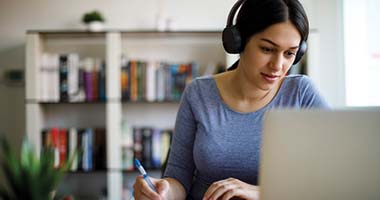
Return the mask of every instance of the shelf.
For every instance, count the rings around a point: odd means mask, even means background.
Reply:
[[[86,186],[90,192],[104,187],[108,191],[109,199],[122,199],[124,185],[129,188],[138,172],[134,170],[124,170],[123,153],[125,153],[125,141],[132,141],[125,136],[133,129],[147,129],[166,131],[173,129],[177,112],[179,107],[180,99],[157,101],[151,101],[143,100],[133,101],[122,99],[121,89],[122,55],[131,60],[167,62],[171,64],[188,63],[196,63],[197,74],[203,74],[205,68],[213,64],[226,64],[226,57],[222,45],[222,30],[190,30],[170,31],[142,30],[114,30],[110,29],[99,32],[92,32],[79,30],[33,30],[27,31],[26,60],[26,126],[28,135],[36,146],[36,153],[41,149],[41,130],[54,127],[63,128],[90,128],[101,127],[105,129],[106,139],[107,169],[103,169],[91,171],[69,171],[65,173],[70,177],[68,181],[72,191],[80,193],[81,184],[77,177],[95,181]],[[64,54],[77,54],[80,59],[88,57],[105,61],[105,92],[106,100],[71,102],[54,102],[58,99],[55,93],[53,97],[46,95],[42,77],[44,70],[50,72],[47,65],[41,65],[45,54],[59,55]],[[162,169],[147,169],[150,176],[160,177]],[[162,144],[169,144],[165,139]],[[53,91],[57,92],[55,85]]]
[[[37,100],[27,99],[26,102],[26,104],[33,104],[50,105],[63,105],[67,104],[75,105],[92,104],[104,104],[108,102],[112,102],[112,100],[102,101],[92,101],[76,102],[46,102]],[[118,100],[113,100],[116,101]]]
[[[125,104],[176,104],[180,103],[180,100],[166,101],[140,101],[142,100],[138,101],[122,100],[122,103]]]
[[[27,30],[27,34],[43,34],[41,35],[47,34],[56,35],[65,34],[69,35],[73,34],[92,35],[97,35],[97,34],[101,35],[106,33],[113,32],[124,34],[160,34],[162,35],[179,34],[222,34],[222,30],[188,30],[166,31],[160,31],[152,29],[138,29],[134,30],[118,29],[106,29],[103,31],[96,31],[98,32],[89,31],[82,29],[69,29],[45,30],[41,29],[41,30],[36,29],[38,30]]]
[[[119,173],[117,172],[128,173],[140,173],[139,171],[134,169],[135,170],[118,169],[112,168],[114,169],[101,169],[90,171],[85,171],[81,170],[75,171],[68,171],[65,173],[72,174],[83,174],[100,173],[105,173],[112,172]],[[155,172],[161,171],[161,168],[145,168],[146,171],[150,171]]]
[[[50,105],[76,105],[93,104],[103,104],[116,102],[120,102],[120,100],[116,99],[108,99],[104,101],[90,101],[72,102],[49,102],[41,101],[37,100],[27,99],[25,103],[28,104],[33,104]]]
[[[76,29],[78,30],[72,29],[74,30],[28,30],[26,34],[37,34],[46,39],[71,38],[104,38],[107,33],[121,33],[122,36],[135,37],[178,37],[199,36],[203,37],[212,36],[222,36],[222,30],[188,30],[168,31],[146,30],[126,30],[108,29],[103,31],[95,32],[84,30]]]

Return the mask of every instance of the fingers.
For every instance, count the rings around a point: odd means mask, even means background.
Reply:
[[[160,200],[160,195],[153,191],[149,186],[142,176],[138,176],[133,187],[134,189],[134,195],[136,200]]]
[[[234,190],[230,190],[225,193],[224,194],[221,199],[222,200],[228,200],[233,199],[233,198],[236,194],[237,192]],[[240,198],[235,198],[238,199]]]
[[[233,182],[234,182],[234,179],[230,178],[228,179],[227,179],[215,182],[210,186],[204,195],[204,196],[203,200],[210,200],[217,199],[221,197],[225,194],[230,193],[229,196],[235,190],[236,186]]]
[[[169,182],[163,179],[159,179],[156,181],[157,180],[152,180],[153,182],[156,186],[156,188],[158,192],[161,197],[165,197],[167,194],[169,190]]]
[[[204,196],[203,200],[227,200],[236,198],[247,199],[255,199],[257,200],[259,195],[258,187],[256,186],[245,183],[237,179],[233,178],[229,178],[227,179],[215,182],[212,184],[210,186],[204,195]]]

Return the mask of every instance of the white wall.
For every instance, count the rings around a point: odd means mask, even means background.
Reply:
[[[330,104],[334,107],[341,107],[345,106],[345,77],[343,53],[343,29],[342,4],[343,6],[342,0],[319,0],[313,2],[314,21],[313,22],[317,28],[320,38],[319,48],[320,59],[318,68],[321,76],[321,80],[319,84],[319,88]]]
[[[235,0],[194,0],[190,1],[182,0],[60,0],[0,0],[0,71],[9,68],[24,68],[25,58],[25,31],[31,29],[71,29],[82,28],[80,21],[82,14],[93,9],[97,9],[104,13],[107,21],[106,28],[123,29],[155,29],[156,17],[160,8],[166,16],[172,19],[176,29],[216,29],[221,30],[224,26],[228,12]],[[319,88],[333,106],[343,105],[344,99],[343,88],[341,83],[343,75],[340,59],[340,53],[341,49],[339,25],[340,21],[339,12],[339,0],[302,0],[309,15],[311,27],[319,30],[320,36],[320,73],[324,77]],[[5,132],[13,137],[18,142],[24,132],[25,123],[24,102],[24,87],[8,87],[0,84],[0,133]]]

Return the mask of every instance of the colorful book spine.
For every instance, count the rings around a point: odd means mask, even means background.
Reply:
[[[52,142],[54,150],[54,167],[57,168],[58,168],[60,164],[59,153],[59,132],[58,128],[52,128],[51,131]]]
[[[52,136],[50,130],[46,129],[42,131],[42,147],[45,149],[50,149],[54,148],[52,141]]]
[[[65,128],[53,128],[49,129],[45,129],[41,132],[42,148],[50,148],[54,149],[54,166],[57,168],[62,167],[66,162],[67,164],[69,158],[73,158],[71,166],[68,167],[72,171],[76,171],[80,170],[88,172],[98,169],[107,169],[107,163],[106,143],[105,128],[88,128],[84,129],[72,128],[67,129]]]
[[[153,129],[152,138],[152,160],[151,158],[152,164],[152,168],[159,168],[161,165],[161,145],[162,135],[160,130],[158,129]]]
[[[189,84],[193,78],[198,76],[198,66],[195,62],[189,63],[172,63],[151,61],[135,60],[126,61],[126,59],[122,57],[121,78],[120,76],[121,88],[121,93],[124,100],[135,101],[146,101],[150,102],[159,101],[179,101],[184,90],[187,84]]]
[[[130,171],[134,169],[134,149],[133,132],[128,124],[126,120],[125,119],[122,123],[122,168],[125,170]]]
[[[172,129],[160,129],[149,127],[133,127],[133,151],[130,151],[132,155],[128,157],[128,146],[127,137],[126,137],[122,147],[123,157],[123,169],[130,170],[134,168],[129,168],[125,167],[127,163],[129,158],[136,158],[140,160],[147,169],[155,169],[159,168],[163,165],[166,160],[169,149],[171,142]],[[123,134],[128,131],[123,128]]]
[[[168,154],[171,142],[172,134],[173,130],[169,129],[167,130],[162,130],[161,135],[161,164],[165,164],[164,163],[167,159]]]
[[[58,147],[59,153],[59,167],[62,167],[66,162],[68,153],[67,155],[67,152],[68,143],[67,134],[67,129],[59,129]]]
[[[59,56],[59,75],[60,101],[62,102],[66,102],[69,100],[68,95],[68,56],[65,54]]]
[[[130,66],[128,62],[126,62],[126,63],[122,65],[121,72],[121,90],[122,98],[126,100],[130,100],[130,70],[129,72]]]
[[[77,97],[76,97],[79,93],[79,55],[74,53],[70,53],[69,55],[68,53],[68,78],[67,76],[68,84],[68,97],[70,102],[77,101]]]
[[[79,156],[78,147],[78,130],[75,128],[70,128],[69,131],[69,158],[73,158],[72,165],[71,163],[70,170],[73,171],[77,171],[78,169],[78,154]]]
[[[140,128],[134,127],[133,129],[133,133],[134,149],[133,147],[134,153],[134,159],[137,159],[143,162],[143,145],[142,140],[143,138],[142,133]]]
[[[82,136],[82,144],[83,156],[82,165],[83,171],[87,171],[87,172],[92,170],[92,148],[93,134],[93,130],[91,129],[86,129]]]
[[[84,60],[84,72],[83,76],[85,91],[85,99],[90,102],[94,100],[94,95],[93,97],[94,91],[93,86],[94,72],[93,74],[95,64],[93,59],[89,58],[88,58]]]
[[[148,63],[146,67],[146,100],[150,102],[155,101],[156,91],[155,87],[156,79],[156,68],[157,64],[154,62],[152,61]]]
[[[147,168],[151,168],[153,167],[152,162],[152,135],[153,129],[148,127],[143,127],[142,129],[141,127],[142,135],[142,141],[143,147],[142,151],[143,153],[143,157],[142,161],[144,166]]]
[[[137,101],[138,99],[138,78],[137,80],[138,72],[137,61],[131,61],[130,65],[131,69],[131,77],[130,75],[131,81],[131,89],[130,100],[133,101]]]
[[[104,61],[101,64],[100,70],[99,70],[98,75],[99,83],[98,81],[98,86],[99,100],[102,101],[106,101],[106,65]]]
[[[92,101],[100,100],[99,99],[99,73],[101,66],[101,60],[99,59],[95,59],[94,67],[92,73],[92,94],[93,98]]]

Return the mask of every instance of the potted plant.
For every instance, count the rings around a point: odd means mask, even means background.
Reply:
[[[104,24],[105,20],[103,16],[99,11],[95,10],[94,11],[88,12],[83,15],[82,20],[83,23],[86,24],[89,31],[102,31],[104,27]]]
[[[1,138],[1,151],[2,149],[1,165],[5,179],[8,184],[6,187],[0,187],[0,199],[7,200],[49,200],[56,199],[55,192],[59,183],[65,172],[71,164],[73,157],[68,162],[58,169],[54,167],[54,149],[42,149],[40,156],[36,155],[31,145],[25,140],[22,145],[21,155],[17,156],[15,152],[4,138]]]

